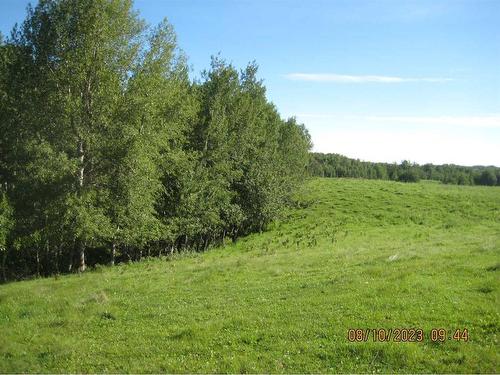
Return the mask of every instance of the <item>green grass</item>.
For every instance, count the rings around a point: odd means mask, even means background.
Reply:
[[[201,254],[188,254],[172,259],[158,259],[96,270],[83,274],[13,283],[0,286],[0,372],[285,372],[290,373],[317,372],[499,372],[499,350],[500,188],[448,186],[424,182],[417,184],[346,179],[316,179],[309,182],[299,197],[301,208],[293,209],[267,232],[246,237],[233,244]],[[347,339],[348,328],[413,328],[425,329],[425,341],[418,343],[376,342],[350,343]],[[432,328],[469,329],[469,342],[432,343],[428,335]]]

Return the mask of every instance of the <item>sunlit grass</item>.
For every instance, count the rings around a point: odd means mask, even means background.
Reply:
[[[498,372],[500,211],[500,188],[447,186],[432,183],[406,184],[393,182],[340,179],[314,179],[298,196],[299,205],[266,232],[249,236],[233,244],[201,254],[191,254],[95,270],[84,274],[0,285],[0,372],[407,372]],[[421,343],[369,342],[349,344],[347,337],[348,328],[423,328],[427,335]],[[431,343],[428,334],[432,328],[469,329],[469,342]]]

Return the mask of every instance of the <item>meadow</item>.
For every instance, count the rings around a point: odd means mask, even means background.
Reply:
[[[454,186],[425,181],[412,184],[375,180],[317,178],[308,181],[284,216],[261,234],[254,234],[203,253],[188,253],[109,267],[99,267],[84,273],[0,285],[0,372],[59,373],[63,372],[286,373],[367,372],[444,373],[499,373],[499,347],[500,187]],[[420,328],[426,333],[423,342],[349,342],[347,333],[350,328]],[[469,341],[448,339],[443,342],[430,340],[432,328],[469,330]]]

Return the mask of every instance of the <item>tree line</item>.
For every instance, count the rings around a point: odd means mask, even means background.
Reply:
[[[274,105],[267,100],[265,86],[257,76],[257,66],[253,62],[240,71],[220,57],[212,57],[211,66],[198,79],[190,80],[187,59],[178,46],[172,26],[165,20],[156,27],[147,26],[127,0],[42,0],[34,7],[28,7],[26,20],[0,43],[0,246],[3,279],[85,270],[88,265],[140,259],[144,256],[159,256],[188,249],[201,251],[254,231],[262,231],[280,212],[295,188],[306,177],[311,141],[307,130],[293,118],[283,120]]]
[[[440,165],[427,164],[419,165],[408,161],[404,161],[399,164],[366,162],[336,154],[312,153],[308,169],[311,176],[332,177],[346,177],[389,180],[407,182],[417,182],[421,179],[441,181],[446,184],[473,185],[500,186],[500,168],[492,166],[481,166],[467,167],[450,164]]]

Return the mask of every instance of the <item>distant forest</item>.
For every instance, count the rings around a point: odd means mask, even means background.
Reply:
[[[366,162],[336,154],[312,153],[309,168],[309,172],[312,176],[329,177],[345,177],[389,180],[407,182],[417,182],[421,179],[441,181],[446,184],[473,185],[500,186],[500,168],[492,166],[479,166],[467,167],[450,164],[440,165],[426,164],[420,165],[406,161],[398,164]]]
[[[29,8],[26,20],[0,46],[0,255],[3,280],[73,271],[84,271],[88,265],[140,259],[144,256],[159,256],[185,250],[201,251],[250,232],[261,231],[279,214],[297,185],[306,177],[311,142],[307,130],[293,118],[282,119],[274,105],[266,99],[266,88],[257,77],[257,67],[253,62],[240,71],[219,57],[212,58],[211,66],[199,80],[190,80],[187,59],[177,45],[175,32],[167,21],[153,28],[147,26],[127,0],[41,0],[35,8]]]

